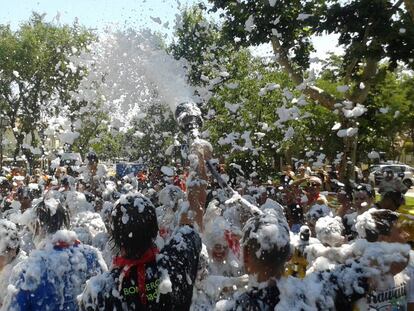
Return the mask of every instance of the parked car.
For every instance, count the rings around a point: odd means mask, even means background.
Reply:
[[[381,182],[384,177],[384,172],[388,170],[392,170],[394,172],[394,176],[401,178],[403,183],[410,189],[414,184],[414,168],[404,164],[377,164],[379,165],[374,165],[370,167],[370,177],[369,175],[370,180],[374,181],[376,186]]]

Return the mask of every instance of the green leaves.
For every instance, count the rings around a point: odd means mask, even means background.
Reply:
[[[125,142],[127,142],[122,148],[122,156],[133,160],[143,160],[148,166],[157,166],[166,165],[170,159],[167,157],[165,153],[168,147],[174,143],[175,136],[180,132],[176,123],[169,109],[159,102],[155,102],[145,110],[145,116],[139,119],[134,120],[131,129],[125,134]]]
[[[66,25],[60,26],[45,22],[42,15],[34,13],[29,21],[22,24],[17,31],[12,31],[8,25],[0,26],[0,103],[4,107],[10,126],[15,129],[14,133],[17,143],[15,154],[19,152],[21,142],[24,135],[44,126],[45,117],[50,116],[56,111],[73,103],[71,93],[77,91],[84,74],[84,68],[74,65],[71,60],[72,57],[81,53],[94,38],[93,34],[77,25],[70,26]],[[36,146],[37,140],[33,139],[32,143]]]
[[[395,33],[402,23],[393,17],[397,13],[405,20],[406,12],[401,8],[392,6],[391,1],[321,1],[276,1],[273,7],[267,1],[233,1],[211,0],[213,11],[223,10],[221,27],[210,25],[216,35],[196,48],[187,49],[199,39],[189,30],[179,35],[173,49],[181,51],[180,55],[196,65],[197,74],[207,79],[191,80],[195,84],[210,85],[210,94],[205,109],[210,117],[205,126],[218,154],[224,154],[228,162],[233,161],[243,166],[247,173],[258,171],[264,178],[278,156],[303,158],[306,150],[322,151],[331,160],[335,159],[338,153],[344,150],[344,142],[338,138],[337,131],[331,130],[335,123],[341,123],[343,127],[359,127],[358,159],[364,160],[368,152],[376,148],[375,141],[384,150],[390,151],[386,141],[394,141],[401,132],[407,132],[408,119],[397,118],[394,130],[384,125],[387,121],[391,127],[394,114],[399,108],[405,116],[410,114],[406,111],[408,94],[402,90],[402,82],[395,83],[387,77],[395,64],[391,61],[385,66],[378,68],[379,61],[391,53],[390,46],[403,35],[410,34],[411,30]],[[251,56],[245,48],[269,42],[272,35],[277,37],[289,63],[300,78],[308,78],[309,56],[313,49],[310,36],[326,34],[339,34],[339,42],[345,50],[345,56],[332,55],[324,65],[321,75],[314,82],[332,101],[325,103],[305,90],[306,97],[298,91],[292,81],[299,84],[292,74],[292,70],[281,71],[285,66],[280,57],[275,61],[281,63],[266,64]],[[342,116],[342,110],[333,105],[350,99],[365,105],[369,110],[358,119],[348,120]],[[384,115],[380,114],[374,104],[376,100],[382,103],[393,102],[406,106],[397,108],[390,104],[392,113]],[[281,127],[280,116],[291,108],[298,109],[300,117],[286,121]],[[310,103],[303,105],[293,102],[288,93],[292,93],[291,97]],[[266,92],[266,86],[276,84],[279,88]],[[197,27],[195,20],[187,17],[194,25],[184,29],[193,29]],[[226,78],[217,79],[222,71],[227,73]],[[401,54],[394,59],[410,60]],[[198,21],[207,21],[206,17],[198,16]],[[227,49],[210,49],[222,45]],[[375,138],[379,126],[378,133],[384,137]],[[381,25],[383,17],[386,25]],[[284,139],[292,134],[291,139]]]

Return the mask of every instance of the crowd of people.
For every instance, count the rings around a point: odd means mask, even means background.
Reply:
[[[250,178],[219,165],[213,166],[214,174],[205,165],[212,162],[213,149],[207,142],[199,140],[191,145],[188,165],[171,175],[162,169],[119,177],[111,175],[94,152],[88,153],[84,165],[77,170],[63,164],[54,168],[53,175],[36,169],[31,176],[18,171],[8,176],[0,176],[0,310],[292,310],[414,310],[414,272],[410,257],[412,239],[409,233],[409,220],[397,211],[404,203],[405,188],[397,178],[388,172],[379,186],[381,199],[377,201],[374,186],[366,174],[354,182],[340,183],[334,171],[328,173],[314,169],[305,163],[297,163],[296,167],[286,166],[277,181],[263,182],[254,176]]]

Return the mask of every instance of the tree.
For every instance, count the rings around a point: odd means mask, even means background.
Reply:
[[[310,52],[314,50],[311,39],[311,35],[332,34],[339,34],[339,45],[345,49],[345,60],[342,74],[345,84],[354,82],[365,83],[365,89],[354,87],[347,93],[347,98],[355,102],[362,103],[366,97],[380,60],[389,56],[391,67],[395,67],[398,60],[414,68],[413,57],[414,36],[413,23],[410,19],[407,11],[402,8],[403,1],[388,1],[384,0],[376,1],[369,0],[357,1],[324,1],[320,0],[308,1],[295,0],[291,1],[247,1],[236,4],[228,1],[218,0],[210,0],[213,4],[213,12],[223,8],[222,17],[225,17],[223,29],[229,40],[240,46],[250,46],[271,42],[278,62],[297,85],[302,84],[305,73],[310,63]],[[306,85],[303,93],[331,109],[337,100],[330,94]]]
[[[289,162],[293,156],[302,156],[313,148],[319,152],[324,151],[331,158],[335,157],[339,145],[334,132],[326,131],[326,127],[331,128],[338,117],[325,108],[308,104],[286,74],[277,69],[272,61],[253,57],[246,48],[237,49],[225,44],[217,25],[205,18],[201,9],[197,7],[183,12],[181,28],[172,47],[173,52],[180,52],[175,56],[184,57],[189,63],[189,74],[191,78],[194,67],[201,81],[190,78],[190,82],[202,85],[210,91],[205,98],[206,120],[203,133],[215,146],[215,151],[226,159],[227,164],[234,163],[241,166],[246,175],[257,174],[264,179],[272,176],[271,167],[278,166],[280,157]],[[198,37],[211,39],[198,41]],[[308,150],[303,150],[304,145],[309,146]],[[202,23],[202,31],[197,24]],[[198,28],[197,32],[191,31]]]
[[[402,81],[403,86],[406,91],[406,97],[407,101],[406,102],[408,107],[408,113],[404,115],[407,121],[407,125],[408,129],[407,133],[411,139],[411,142],[414,143],[414,78],[412,77],[407,77]]]
[[[189,63],[188,74],[189,82],[193,85],[204,85],[205,81],[202,80],[202,76],[205,75],[205,62],[213,55],[217,55],[218,51],[222,56],[227,45],[223,46],[225,43],[221,36],[218,26],[214,23],[207,20],[204,13],[206,8],[200,3],[182,11],[180,18],[180,22],[174,35],[175,38],[168,48],[168,51],[177,59],[183,58]]]
[[[134,118],[131,127],[125,135],[125,142],[129,142],[123,146],[123,156],[135,161],[139,160],[151,167],[164,165],[168,164],[169,160],[165,152],[174,141],[174,135],[179,133],[178,126],[169,108],[165,106],[165,104],[159,101],[154,101],[152,105],[147,106],[143,114],[139,117]]]
[[[78,152],[84,157],[92,149],[103,159],[107,159],[111,157],[119,157],[119,152],[121,149],[121,136],[118,136],[116,132],[111,133],[109,126],[110,117],[106,112],[101,109],[102,103],[97,103],[93,104],[89,102],[89,105],[81,106],[79,110],[75,111],[69,110],[69,114],[68,118],[71,122],[71,127],[70,132],[78,133],[78,136],[70,147],[71,150]]]
[[[96,152],[99,158],[105,160],[114,161],[122,157],[122,153],[126,143],[125,139],[125,135],[123,133],[107,131],[102,131],[98,136],[93,139],[89,141],[90,148]]]
[[[39,144],[37,129],[45,128],[45,123],[48,116],[59,113],[60,108],[69,104],[72,92],[76,92],[80,82],[85,74],[84,68],[75,66],[70,58],[80,54],[94,38],[91,33],[75,24],[71,26],[58,26],[44,21],[44,16],[34,13],[29,21],[22,24],[17,31],[12,31],[9,25],[0,25],[0,104],[13,131],[16,142],[14,157],[18,155],[26,136],[31,136],[31,145],[23,150],[29,161],[33,160],[33,152]]]
[[[414,23],[414,1],[412,0],[404,0],[405,5],[411,17]]]
[[[372,87],[379,82],[379,64],[384,58],[388,59],[388,70],[394,70],[399,61],[414,69],[414,31],[413,22],[403,5],[403,1],[377,0],[349,1],[345,2],[337,0],[320,0],[308,1],[296,0],[266,1],[262,0],[233,2],[222,0],[209,0],[213,5],[213,11],[223,10],[223,34],[237,46],[255,46],[265,43],[271,43],[277,62],[297,86],[310,99],[333,111],[336,105],[343,97],[355,105],[364,103]],[[339,35],[338,45],[345,49],[344,60],[337,80],[341,85],[343,96],[337,97],[335,93],[317,86],[312,79],[308,79],[308,71],[311,61],[310,54],[314,50],[311,39],[312,35],[335,34]],[[343,163],[345,165],[355,143],[352,138],[346,136]],[[355,121],[343,117],[342,124],[343,128],[356,127]]]
[[[369,151],[374,150],[386,152],[387,156],[391,159],[397,159],[401,153],[405,142],[413,139],[413,117],[414,103],[412,95],[413,78],[403,75],[398,75],[394,73],[386,72],[383,81],[372,88],[367,100],[368,111],[364,116],[359,119],[360,124],[359,149],[363,151],[360,155],[360,160],[366,160],[366,155]]]

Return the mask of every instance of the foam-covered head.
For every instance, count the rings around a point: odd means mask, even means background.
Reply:
[[[315,226],[315,230],[317,238],[321,241],[322,244],[333,247],[337,247],[341,245],[345,242],[344,231],[345,230],[340,217],[334,217],[326,216],[318,219]]]
[[[148,248],[152,246],[157,235],[158,230],[158,226],[155,208],[151,201],[143,195],[139,193],[131,193],[122,196],[117,202],[112,212],[111,225],[111,230],[112,238],[117,246],[125,250],[125,256],[128,258],[139,258]]]
[[[309,178],[309,182],[311,185],[320,186],[322,185],[322,181],[319,177],[315,176],[310,176]]]
[[[218,215],[214,215],[208,222],[205,217],[205,229],[203,239],[203,241],[206,245],[209,250],[216,244],[221,244],[223,245],[227,243],[225,239],[225,230],[231,230],[231,226],[229,222],[222,216]]]
[[[182,131],[186,133],[194,129],[201,128],[203,124],[202,115],[200,110],[195,103],[191,102],[185,102],[178,104],[175,113],[175,117]]]
[[[171,185],[168,185],[160,191],[158,197],[159,202],[161,205],[171,207],[171,208],[176,206],[179,202],[181,200],[185,198],[185,194],[184,193],[179,187]]]
[[[40,201],[34,208],[34,210],[36,215],[35,234],[54,233],[61,229],[69,228],[70,222],[70,215],[68,209],[63,206],[59,201],[54,198],[51,198]]]
[[[311,208],[307,214],[307,216],[308,220],[314,223],[316,223],[317,220],[322,217],[329,216],[333,217],[333,214],[331,210],[327,205],[323,204],[314,204]]]
[[[273,200],[268,198],[264,204],[261,207],[262,210],[267,209],[272,209],[277,211],[278,213],[283,214],[284,214],[284,207],[280,204],[277,202]]]
[[[20,245],[20,243],[18,235],[18,231],[16,225],[12,222],[1,218],[0,223],[0,256],[8,255],[7,254],[8,252],[12,250],[18,249]]]
[[[243,235],[242,242],[243,248],[248,250],[252,257],[256,257],[257,261],[266,265],[273,265],[280,266],[284,264],[290,255],[290,237],[288,224],[284,215],[277,210],[271,209],[265,209],[262,214],[254,216],[248,220],[243,229]]]
[[[361,215],[357,216],[357,221],[355,226],[359,237],[367,240],[370,242],[376,242],[380,237],[380,235],[384,236],[388,236],[391,234],[392,230],[398,219],[398,214],[389,210],[370,209]]]

